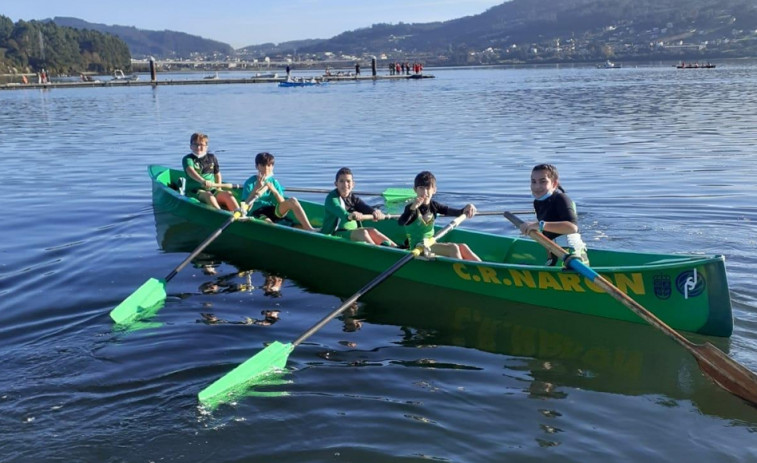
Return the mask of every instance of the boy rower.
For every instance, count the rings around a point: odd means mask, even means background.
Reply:
[[[400,225],[405,227],[407,234],[407,246],[413,247],[420,243],[424,243],[433,237],[435,220],[438,214],[449,216],[458,216],[465,213],[469,218],[475,216],[476,208],[472,203],[461,209],[451,208],[432,199],[436,191],[436,179],[430,171],[423,171],[414,178],[414,189],[417,196],[415,200],[406,206],[398,221]],[[436,243],[430,246],[430,251],[438,255],[460,259],[475,261],[482,261],[465,243],[446,243]]]
[[[325,212],[321,232],[328,235],[335,235],[354,241],[385,245],[394,247],[398,245],[374,227],[362,227],[360,221],[371,220],[383,220],[385,216],[382,211],[367,204],[352,192],[355,186],[352,172],[349,168],[343,167],[336,172],[335,183],[336,188],[327,195],[324,205]]]
[[[201,133],[193,133],[190,138],[190,145],[191,153],[186,155],[182,160],[182,165],[187,178],[187,190],[201,201],[218,209],[224,208],[230,211],[238,209],[239,205],[235,197],[228,191],[220,190],[231,185],[223,184],[218,161],[214,154],[208,152],[208,136]]]
[[[266,219],[271,222],[276,223],[281,222],[290,211],[293,213],[298,223],[297,227],[309,231],[316,231],[311,225],[304,210],[298,200],[294,197],[284,198],[284,190],[273,175],[275,157],[271,153],[261,152],[256,155],[255,162],[257,173],[246,180],[243,187],[243,195],[248,202],[260,189],[266,189],[252,205],[251,216]]]

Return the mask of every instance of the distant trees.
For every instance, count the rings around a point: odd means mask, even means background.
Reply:
[[[126,42],[133,57],[140,58],[152,56],[158,58],[189,58],[197,55],[206,57],[215,56],[221,57],[232,56],[236,53],[230,45],[181,32],[167,30],[161,31],[142,30],[132,26],[123,26],[92,23],[77,18],[63,17],[54,17],[52,21],[59,26],[65,26],[83,30],[93,30],[119,37]]]
[[[90,30],[80,30],[67,27],[61,27],[52,22],[26,21],[20,20],[15,24],[7,17],[0,15],[0,73],[17,72],[38,72],[44,68],[49,73],[74,74],[84,72],[106,73],[116,68],[129,70],[131,58],[127,44],[117,37]]]

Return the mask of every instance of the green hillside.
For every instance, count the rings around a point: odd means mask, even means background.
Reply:
[[[34,21],[25,22],[21,20],[14,24],[8,17],[0,16],[0,74],[38,72],[44,69],[53,74],[76,74],[84,72],[105,73],[117,68],[128,70],[130,66],[130,55],[127,45],[117,37],[90,30],[79,30],[68,27],[60,27],[53,23]]]

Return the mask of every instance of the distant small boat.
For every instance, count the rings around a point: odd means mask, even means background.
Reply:
[[[604,69],[617,69],[621,68],[621,64],[615,63],[609,60],[608,59],[605,63],[599,64],[598,63],[597,68]]]
[[[715,64],[707,63],[699,64],[701,63],[688,63],[682,62],[677,65],[676,66],[677,69],[698,69],[700,68],[705,69],[709,69],[714,68],[717,66]]]
[[[219,77],[218,72],[216,72],[212,75],[211,75],[203,77],[203,79],[210,80],[215,80],[219,79]]]
[[[263,73],[258,73],[260,72],[256,73],[254,77],[257,78],[278,78],[278,74],[273,72]]]
[[[119,69],[115,69],[112,81],[122,81],[124,82],[135,81],[139,80],[139,76],[137,74],[125,75],[123,71]]]

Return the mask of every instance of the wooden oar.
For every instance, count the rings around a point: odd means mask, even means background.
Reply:
[[[500,216],[505,213],[501,211],[480,211],[475,214],[477,216]],[[510,213],[515,214],[520,214],[524,215],[529,214],[533,214],[536,212],[532,209],[528,210],[519,210],[509,211]]]
[[[501,211],[479,211],[481,212],[476,212],[475,216],[501,216],[505,213]],[[530,210],[519,210],[509,211],[510,213],[515,214],[527,215],[528,214],[533,214],[536,212],[532,209]],[[385,214],[385,219],[396,219],[400,217],[400,214]],[[369,218],[364,221],[370,220]]]
[[[560,246],[536,230],[532,230],[529,235],[552,253],[563,259],[566,265],[588,279],[643,319],[678,343],[685,349],[694,356],[701,369],[707,376],[724,389],[757,407],[757,375],[749,369],[730,358],[723,352],[710,343],[700,344],[693,343],[674,330],[652,313],[621,291],[611,283],[577,258],[565,258],[570,255]],[[513,214],[506,212],[504,216],[518,228],[524,222]]]
[[[166,297],[166,283],[178,274],[183,268],[209,245],[230,225],[245,214],[241,208],[232,213],[231,217],[218,229],[201,243],[194,251],[162,280],[150,278],[109,313],[111,317],[117,324],[125,324],[137,318],[149,309],[164,301]],[[265,188],[261,188],[249,201],[244,203],[249,208]]]
[[[382,193],[370,192],[353,192],[359,196],[383,196],[386,202],[399,201],[403,201],[417,197],[415,191],[411,188],[386,188]],[[296,188],[287,187],[286,191],[294,192],[313,193],[327,194],[334,190],[332,189],[302,188]]]
[[[382,193],[368,192],[353,192],[359,196],[382,196],[386,202],[401,202],[416,198],[416,194],[413,188],[394,188],[386,188]],[[325,189],[305,188],[291,188],[287,187],[286,190],[294,192],[317,193],[327,194],[334,190]],[[502,212],[488,212],[482,213],[480,212],[476,215],[502,215]],[[522,212],[516,211],[512,211],[515,213],[533,213],[533,211]],[[459,193],[446,193],[449,194],[461,194]]]
[[[199,401],[203,403],[218,403],[244,389],[256,378],[267,374],[277,369],[283,369],[292,350],[334,318],[347,309],[361,297],[381,283],[414,258],[420,255],[423,251],[423,247],[419,245],[389,268],[367,284],[356,293],[349,298],[340,306],[322,319],[293,342],[286,344],[276,341],[269,345],[261,351],[198,393]],[[467,215],[460,215],[435,235],[432,240],[432,244],[456,227],[465,219]]]

